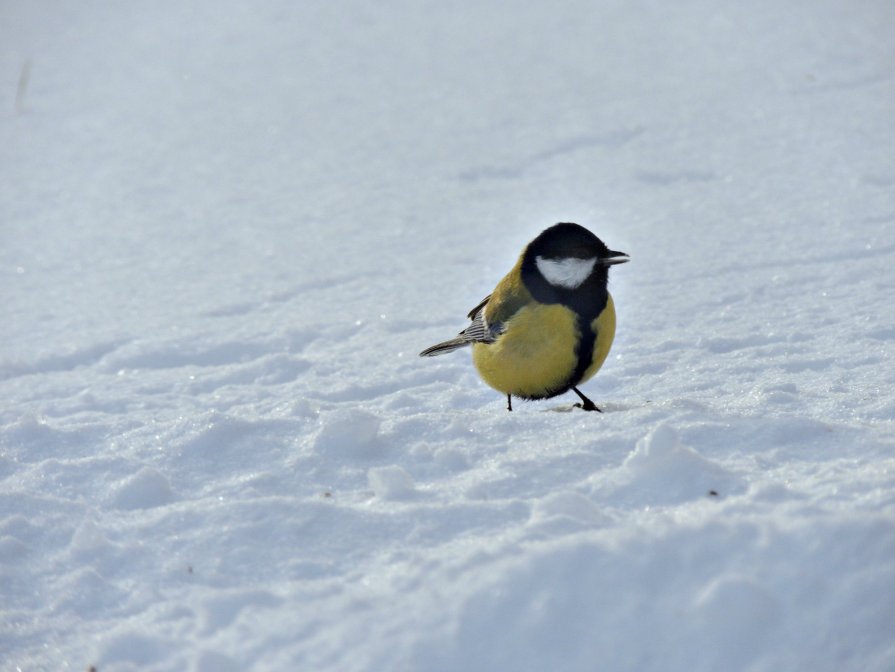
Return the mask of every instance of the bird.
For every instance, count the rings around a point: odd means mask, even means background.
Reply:
[[[422,357],[438,356],[471,345],[473,363],[481,378],[491,387],[507,395],[507,410],[512,411],[512,398],[542,401],[572,391],[582,400],[574,406],[584,410],[603,412],[577,388],[596,374],[608,355],[616,330],[615,305],[607,288],[609,267],[630,261],[629,254],[609,249],[593,232],[576,223],[560,222],[544,230],[525,247],[515,265],[490,294],[468,313],[471,323],[454,338],[432,346],[418,354]]]

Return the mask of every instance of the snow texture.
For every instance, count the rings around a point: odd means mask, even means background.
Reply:
[[[889,672],[895,669],[895,394],[895,7],[890,0],[547,2],[255,2],[55,3],[48,0],[4,0],[0,19],[0,670],[194,672],[289,670],[767,672],[786,670]],[[557,221],[577,221],[632,258],[609,273],[619,318],[616,343],[602,370],[583,390],[605,413],[573,410],[574,395],[505,409],[506,400],[478,380],[467,352],[420,360],[420,349],[454,335],[535,234]]]

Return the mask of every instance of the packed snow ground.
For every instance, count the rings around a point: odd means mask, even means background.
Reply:
[[[889,0],[720,3],[710,0],[499,3],[211,1],[108,4],[7,0],[0,7],[0,646],[0,670],[184,670],[495,671],[895,670],[895,104],[895,10]],[[585,390],[606,413],[569,412],[570,397],[504,409],[505,400],[477,379],[466,352],[423,361],[415,353],[463,328],[465,312],[491,290],[530,238],[555,221],[578,221],[633,259],[610,273],[620,324],[610,360]]]

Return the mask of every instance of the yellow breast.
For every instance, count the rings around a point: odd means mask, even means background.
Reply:
[[[492,344],[473,344],[473,362],[484,381],[498,391],[518,397],[534,399],[547,397],[567,389],[577,364],[577,347],[580,336],[575,313],[568,308],[558,304],[529,304],[519,309],[506,323],[504,333]],[[591,378],[598,370],[608,354],[615,333],[615,310],[610,296],[605,310],[591,324],[597,336],[592,359],[581,380],[571,382],[577,384]]]

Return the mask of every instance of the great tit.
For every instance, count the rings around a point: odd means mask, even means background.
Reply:
[[[559,223],[546,229],[526,246],[512,270],[498,283],[493,292],[469,312],[470,325],[455,338],[430,347],[419,353],[423,357],[443,354],[471,344],[474,364],[483,380],[493,388],[507,395],[507,409],[512,412],[512,396],[532,400],[552,398],[572,389],[582,401],[574,405],[588,411],[601,410],[576,387],[595,375],[608,355],[615,334],[616,320],[613,300],[607,289],[609,266],[630,261],[627,254],[611,250],[593,233],[576,223]]]

